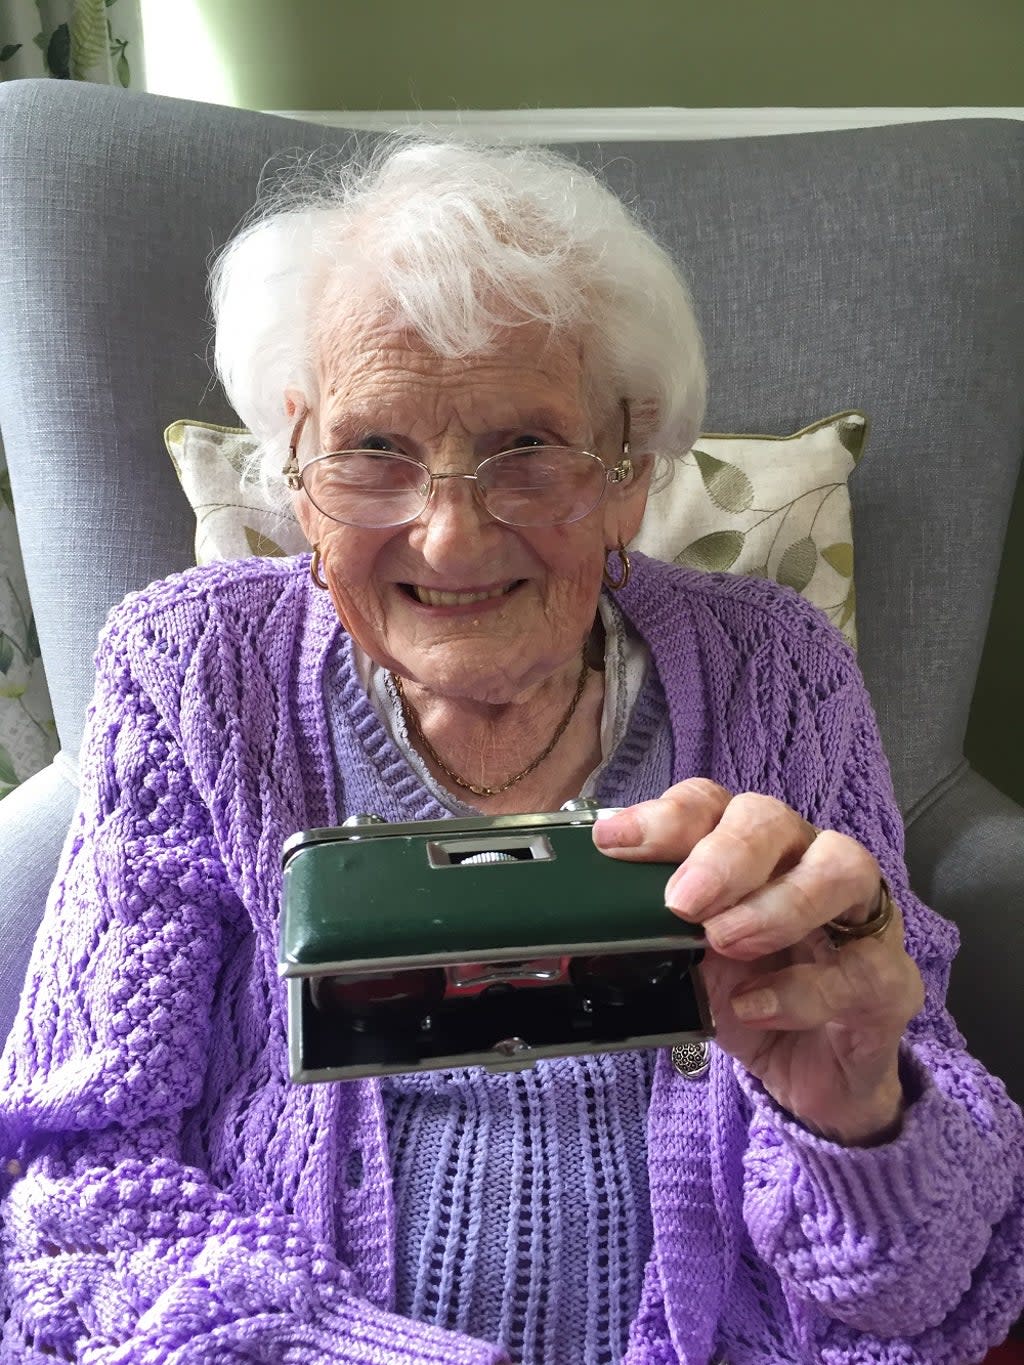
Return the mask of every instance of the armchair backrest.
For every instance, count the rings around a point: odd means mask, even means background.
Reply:
[[[861,664],[873,697],[908,829],[908,860],[917,891],[966,930],[953,981],[953,1008],[974,1049],[1024,1097],[1018,1038],[1005,1019],[1020,1003],[1019,964],[1024,958],[1024,812],[968,770],[963,739],[1024,438],[1024,123],[964,120],[722,141],[584,145],[572,150],[638,208],[690,277],[707,344],[711,383],[707,430],[785,434],[842,408],[863,408],[873,423],[867,451],[852,480]],[[60,761],[0,803],[0,860],[5,870],[5,902],[0,914],[0,1042],[7,1029],[74,796],[69,782],[92,687],[95,638],[108,609],[128,592],[193,562],[193,519],[163,448],[161,430],[181,416],[234,420],[210,376],[205,264],[250,208],[266,160],[281,151],[351,146],[354,135],[290,120],[70,82],[20,80],[0,87],[0,414],[32,603],[63,750]]]
[[[1024,125],[993,119],[720,141],[587,145],[572,149],[640,209],[691,279],[707,343],[711,379],[708,429],[784,433],[844,407],[862,407],[873,421],[868,451],[853,483],[861,652],[904,810],[921,800],[962,761],[962,741],[1024,435],[1024,301],[1020,283]],[[352,134],[262,115],[71,83],[15,82],[0,89],[0,151],[6,171],[0,205],[0,414],[32,598],[63,748],[76,751],[92,680],[91,652],[104,614],[125,592],[192,562],[192,525],[160,438],[165,423],[184,415],[233,420],[209,373],[205,263],[250,207],[263,164],[275,152],[349,142]]]

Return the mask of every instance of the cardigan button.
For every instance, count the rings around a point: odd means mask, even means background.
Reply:
[[[672,1046],[671,1052],[671,1063],[678,1075],[691,1080],[698,1079],[706,1075],[710,1068],[710,1043],[706,1041],[696,1041]]]

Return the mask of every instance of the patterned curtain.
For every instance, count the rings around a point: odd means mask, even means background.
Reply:
[[[4,0],[0,5],[0,78],[49,77],[144,88],[140,0]],[[0,798],[50,761],[57,749],[57,738],[22,563],[9,477],[0,440]]]
[[[144,89],[141,21],[139,0],[5,0],[0,10],[0,79],[47,76],[62,79],[74,79]]]

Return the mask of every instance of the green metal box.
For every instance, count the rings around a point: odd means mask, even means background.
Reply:
[[[485,817],[390,825],[362,815],[340,827],[296,833],[285,844],[279,972],[288,982],[290,1076],[299,1083],[474,1065],[500,1069],[530,1065],[536,1058],[674,1044],[708,1037],[714,1031],[697,966],[704,945],[702,930],[679,919],[664,906],[664,887],[674,865],[624,862],[603,856],[593,844],[591,827],[598,813],[586,802],[554,814]]]

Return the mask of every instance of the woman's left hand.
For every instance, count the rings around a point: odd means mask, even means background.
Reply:
[[[702,968],[717,1028],[716,1043],[756,1076],[776,1102],[805,1125],[831,1139],[849,1145],[883,1141],[899,1132],[904,1100],[898,1065],[899,1044],[907,1024],[924,1005],[924,988],[918,969],[903,947],[903,924],[898,909],[883,935],[850,940],[836,951],[822,927],[832,919],[861,924],[876,912],[883,889],[876,859],[854,839],[832,830],[819,831],[775,798],[749,793],[735,796],[708,779],[696,778],[674,785],[659,799],[638,804],[595,824],[595,842],[604,853],[626,860],[681,862],[666,885],[666,904],[683,919],[704,925],[708,944]]]

